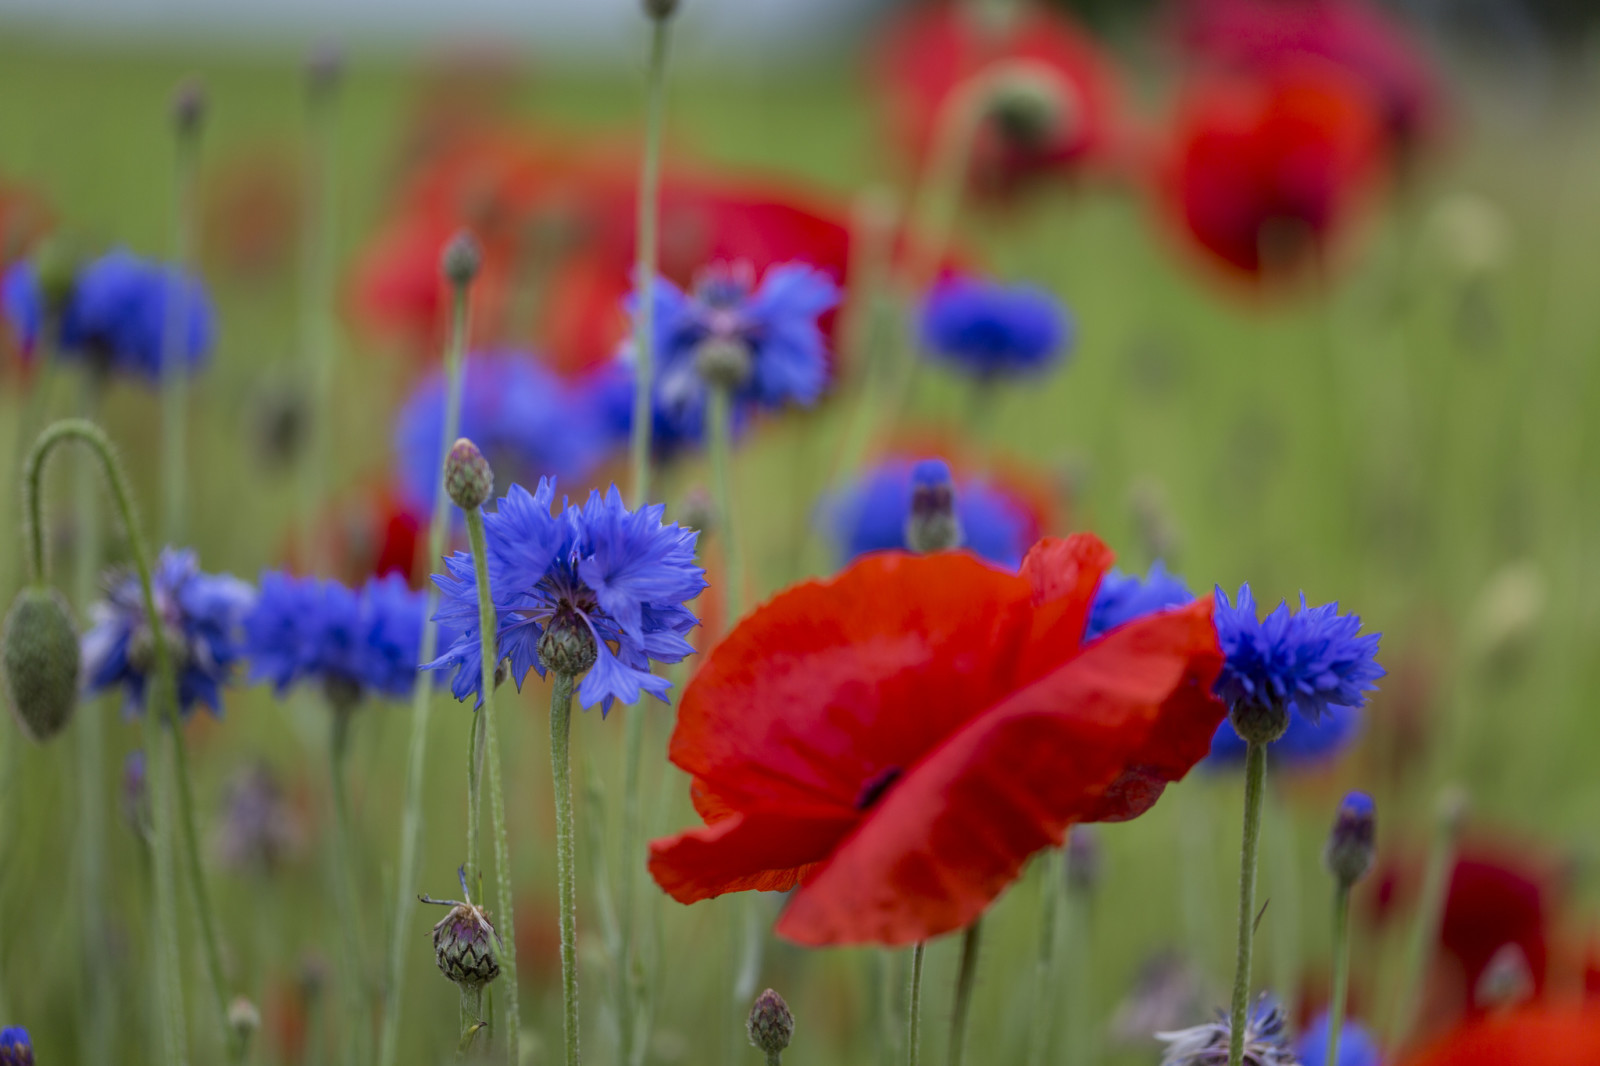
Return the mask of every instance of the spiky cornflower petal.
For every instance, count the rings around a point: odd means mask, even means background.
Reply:
[[[927,296],[921,312],[921,343],[930,356],[970,375],[984,379],[1044,372],[1064,359],[1071,344],[1072,323],[1059,302],[1041,290],[1026,286],[1011,286],[974,278],[952,277],[937,283]]]
[[[157,383],[162,379],[166,332],[173,302],[178,301],[182,308],[181,334],[176,351],[183,372],[192,374],[203,367],[213,347],[215,330],[210,300],[200,280],[174,266],[143,260],[120,248],[87,264],[77,273],[62,309],[58,341],[63,356],[80,359],[114,373]]]
[[[1378,1042],[1368,1030],[1356,1022],[1346,1019],[1341,1026],[1338,1062],[1330,1063],[1327,1056],[1329,1039],[1330,1017],[1325,1011],[1303,1031],[1296,1045],[1300,1066],[1381,1066],[1383,1060]]]
[[[1272,997],[1264,993],[1251,1008],[1245,1025],[1243,1066],[1299,1066],[1299,1060],[1290,1042],[1287,1019],[1282,1009]],[[1156,1033],[1156,1038],[1168,1044],[1160,1066],[1224,1066],[1229,1060],[1231,1025],[1227,1016],[1220,1011],[1216,1021],[1178,1031]]]
[[[35,1061],[30,1036],[25,1028],[18,1026],[0,1028],[0,1066],[34,1066]]]
[[[1233,710],[1253,706],[1286,710],[1317,724],[1334,707],[1360,708],[1385,672],[1376,660],[1381,634],[1360,635],[1361,618],[1354,614],[1339,614],[1337,602],[1309,608],[1302,594],[1300,610],[1292,613],[1286,601],[1260,620],[1248,583],[1241,588],[1235,605],[1221,588],[1216,589],[1215,623],[1226,663],[1214,690]]]
[[[1167,571],[1163,563],[1157,559],[1151,566],[1145,578],[1113,569],[1103,578],[1097,591],[1084,636],[1085,641],[1092,640],[1120,626],[1158,610],[1190,603],[1194,597],[1184,582]]]
[[[539,643],[551,627],[583,627],[593,636],[596,656],[576,692],[584,709],[599,704],[604,715],[615,700],[633,704],[646,692],[664,700],[669,683],[651,673],[651,663],[676,663],[693,651],[684,635],[699,622],[684,604],[706,588],[704,572],[694,561],[696,532],[662,522],[662,504],[628,510],[614,485],[604,494],[593,492],[581,507],[564,501],[556,512],[554,482],[542,478],[535,493],[515,484],[484,519],[490,586],[497,617],[497,655],[511,663],[511,678],[519,685],[530,669],[545,674]],[[443,593],[435,620],[461,633],[426,669],[456,669],[451,690],[461,701],[475,694],[481,703],[481,662],[475,558],[460,551],[445,560],[445,572],[433,578]]]
[[[157,609],[177,676],[179,712],[186,717],[199,703],[220,715],[222,687],[232,679],[233,667],[243,655],[241,623],[254,602],[255,591],[249,584],[231,576],[202,573],[193,550],[168,548],[162,550],[151,577]],[[125,688],[127,713],[142,712],[149,675],[155,668],[154,646],[137,575],[125,569],[111,573],[103,598],[90,608],[91,625],[81,641],[85,684],[91,693],[117,687]]]

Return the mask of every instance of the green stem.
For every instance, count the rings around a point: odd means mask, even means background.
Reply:
[[[570,763],[570,728],[575,678],[568,674],[552,672],[553,682],[550,719],[552,775],[556,821],[559,922],[562,973],[564,1056],[565,1066],[576,1066],[579,1061],[579,1026],[576,957],[576,899],[574,826]]]
[[[960,1066],[963,1060],[970,1009],[981,939],[982,920],[981,916],[971,923],[964,932],[953,1003],[948,1054],[949,1066]]]
[[[1092,891],[1085,886],[1069,886],[1066,896],[1065,935],[1071,952],[1066,956],[1068,967],[1063,1019],[1068,1032],[1063,1059],[1067,1066],[1081,1066],[1096,1060],[1097,1031],[1090,1020],[1094,983],[1091,931]]]
[[[1340,1035],[1346,1011],[1350,957],[1349,915],[1350,887],[1341,882],[1336,889],[1333,922],[1334,963],[1332,997],[1329,1015],[1329,1042],[1326,1062],[1331,1066],[1338,1065]]]
[[[457,1051],[458,1060],[464,1058],[473,1047],[479,1034],[486,1025],[482,1019],[483,1011],[484,986],[460,986],[460,1034]]]
[[[304,162],[303,193],[305,208],[301,232],[300,353],[311,388],[307,412],[308,434],[300,472],[302,538],[312,572],[321,572],[324,562],[314,528],[330,450],[329,404],[337,354],[333,335],[331,305],[335,295],[334,203],[335,121],[339,78],[322,79],[313,71],[308,99],[307,125],[308,147]]]
[[[167,544],[182,542],[185,503],[188,370],[187,287],[181,282],[172,286],[166,308],[161,349],[164,533]],[[194,260],[196,221],[196,181],[198,165],[198,123],[190,123],[178,133],[174,193],[172,243],[174,267],[183,278]]]
[[[432,685],[420,676],[412,692],[410,743],[393,916],[378,1061],[380,1066],[394,1066],[398,1056],[402,999],[407,948],[416,942],[409,925],[416,902],[417,865],[422,833],[422,813]],[[447,394],[439,454],[441,459],[429,532],[427,560],[431,568],[445,552],[448,531],[450,502],[443,486],[443,458],[457,437],[464,358],[469,326],[468,287],[459,285],[454,292],[451,336],[445,354]],[[426,590],[426,606],[419,648],[419,662],[430,662],[436,653],[438,630],[431,618],[437,606],[438,592],[430,581]]]
[[[634,941],[636,925],[634,888],[645,864],[633,862],[642,832],[642,806],[640,792],[640,774],[642,762],[645,708],[642,704],[636,704],[625,711],[624,802],[618,911],[621,928],[620,957],[613,961],[617,971],[619,1026],[621,1061],[625,1066],[633,1061],[637,1020],[634,999],[634,963],[639,949]]]
[[[653,414],[654,334],[654,294],[658,269],[661,151],[664,120],[666,73],[670,18],[653,18],[647,81],[645,140],[637,204],[637,247],[635,278],[639,299],[634,331],[635,389],[630,451],[634,504],[638,508],[648,501]]]
[[[349,1019],[346,1053],[347,1062],[367,1062],[361,1034],[369,1027],[360,923],[360,907],[354,872],[351,825],[346,775],[350,733],[355,706],[336,704],[330,707],[330,781],[333,810],[333,861],[335,876],[335,897],[339,923],[344,937],[345,965],[344,981]]]
[[[735,511],[731,469],[733,406],[731,392],[727,387],[713,386],[709,388],[709,400],[707,414],[710,459],[713,470],[714,492],[723,549],[723,557],[726,628],[730,630],[737,624],[743,609],[742,557]]]
[[[481,781],[486,753],[486,737],[482,707],[472,714],[469,733],[468,792],[468,818],[466,838],[466,877],[475,899],[482,900],[482,870],[480,858]]]
[[[1035,964],[1034,1007],[1032,1012],[1029,1050],[1027,1060],[1029,1066],[1044,1066],[1048,1047],[1051,1041],[1058,991],[1056,984],[1055,947],[1056,933],[1063,889],[1064,857],[1059,850],[1052,849],[1042,853],[1043,869],[1038,926],[1038,951]]]
[[[925,942],[919,942],[912,947],[908,1001],[907,1030],[907,1058],[908,1066],[918,1066],[920,1054],[920,1034],[922,990],[925,949]]]
[[[1437,941],[1455,861],[1456,837],[1459,828],[1461,800],[1456,789],[1446,789],[1442,795],[1417,910],[1406,946],[1401,981],[1395,1001],[1388,1046],[1396,1052],[1404,1048],[1414,1026],[1432,950]]]
[[[147,779],[151,814],[150,845],[155,893],[157,944],[156,955],[156,999],[160,1008],[166,1059],[180,1066],[188,1064],[188,1043],[184,1002],[181,957],[178,942],[177,895],[170,795],[172,775],[171,760],[162,721],[148,708],[143,720]],[[166,699],[171,687],[158,682],[159,698]]]
[[[506,807],[501,775],[500,759],[494,707],[494,677],[499,658],[497,646],[497,619],[487,567],[487,548],[481,509],[466,511],[469,546],[479,565],[475,566],[481,643],[483,704],[478,713],[483,720],[486,738],[497,883],[497,906],[503,943],[499,956],[505,979],[508,1058],[512,1066],[519,1065],[520,1012],[518,995],[512,879],[506,819]]]
[[[1248,1013],[1255,912],[1256,877],[1266,765],[1266,748],[1263,743],[1253,741],[1248,743],[1245,772],[1245,786],[1236,968],[1231,1001],[1230,1023],[1229,1066],[1241,1066]]]

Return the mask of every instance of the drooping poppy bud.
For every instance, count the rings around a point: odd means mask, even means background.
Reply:
[[[3,647],[3,675],[6,698],[22,731],[34,741],[44,742],[60,732],[69,721],[79,696],[80,656],[78,636],[67,605],[57,590],[32,586],[19,592],[7,616],[1,643]]]

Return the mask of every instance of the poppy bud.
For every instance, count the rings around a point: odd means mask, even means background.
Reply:
[[[70,719],[78,698],[80,655],[78,638],[68,607],[58,591],[42,587],[29,587],[19,592],[5,621],[1,662],[7,700],[22,731],[34,741],[44,742],[62,730]]]
[[[172,109],[173,120],[180,135],[186,137],[196,134],[204,117],[206,102],[204,87],[197,79],[190,78],[184,81],[177,90],[173,98]]]
[[[1103,866],[1103,852],[1097,831],[1091,825],[1078,825],[1073,827],[1067,840],[1064,857],[1066,872],[1066,884],[1070,890],[1082,893],[1092,891],[1099,881]]]
[[[486,911],[470,903],[454,903],[444,918],[433,927],[432,935],[438,966],[447,978],[465,988],[476,988],[495,980],[501,972],[494,941],[497,936]]]
[[[1269,744],[1279,739],[1288,729],[1290,718],[1288,707],[1280,703],[1269,703],[1252,700],[1242,700],[1232,706],[1229,713],[1229,720],[1238,735],[1248,743]]]
[[[749,379],[753,368],[751,353],[748,345],[738,339],[713,335],[700,343],[695,352],[695,367],[702,379],[709,385],[730,390],[738,389]]]
[[[21,1027],[0,1027],[0,1066],[34,1066],[35,1061],[30,1037],[26,1029]]]
[[[1351,792],[1343,799],[1325,847],[1324,864],[1342,888],[1349,889],[1370,871],[1375,856],[1375,806],[1370,796],[1360,792]]]
[[[460,438],[451,447],[445,463],[445,486],[450,499],[464,511],[476,511],[491,495],[494,485],[493,473],[487,460],[474,442],[466,438]]]
[[[679,5],[679,0],[643,0],[642,5],[645,12],[651,19],[659,21],[669,18],[675,14]]]
[[[988,98],[988,113],[1002,134],[1009,140],[1023,147],[1036,148],[1060,142],[1077,122],[1078,105],[1059,76],[1044,63],[1015,59],[994,74]]]
[[[229,1026],[241,1041],[247,1042],[261,1026],[261,1018],[259,1010],[251,1000],[243,996],[234,998],[228,1009],[227,1015]]]
[[[794,1019],[783,998],[772,989],[767,989],[756,998],[747,1021],[747,1032],[752,1045],[765,1053],[770,1063],[776,1063],[779,1056],[790,1044],[794,1028]]]
[[[954,509],[954,489],[949,467],[943,460],[929,459],[918,463],[913,470],[911,505],[905,533],[907,547],[913,552],[924,553],[953,549],[963,542],[963,530]]]
[[[584,620],[568,608],[559,608],[546,626],[538,644],[540,659],[546,670],[570,677],[575,677],[587,671],[596,662],[597,650],[594,634]]]
[[[482,253],[480,245],[470,231],[462,230],[456,233],[447,244],[442,255],[441,270],[447,281],[458,287],[469,285],[479,273],[482,263]]]

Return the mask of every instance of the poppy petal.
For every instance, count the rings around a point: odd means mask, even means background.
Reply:
[[[650,843],[649,870],[662,889],[685,905],[726,893],[746,890],[785,891],[793,887],[813,864],[825,858],[855,822],[855,816],[828,812],[813,814],[764,811],[734,815],[711,825]]]

